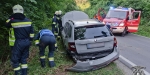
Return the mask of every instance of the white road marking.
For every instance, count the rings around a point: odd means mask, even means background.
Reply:
[[[119,55],[120,61],[130,68],[134,66],[138,66],[137,65],[133,63],[121,55]],[[146,75],[150,75],[150,73],[145,70],[143,70]],[[122,60],[123,60],[123,61],[122,62]],[[129,65],[128,66],[128,64],[129,64]],[[129,66],[130,65],[132,66]]]

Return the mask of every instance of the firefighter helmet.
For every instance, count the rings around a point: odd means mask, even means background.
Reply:
[[[22,13],[23,15],[24,10],[22,6],[18,4],[16,5],[11,9],[13,9],[13,13]]]
[[[60,11],[59,9],[58,14],[61,15],[62,13],[61,9]]]
[[[58,15],[58,11],[55,11],[55,14]]]

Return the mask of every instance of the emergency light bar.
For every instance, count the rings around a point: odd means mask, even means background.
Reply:
[[[116,8],[111,6],[110,9],[110,10],[115,9],[126,10],[128,10],[128,8],[125,8],[120,6]]]
[[[128,8],[122,8],[122,10],[128,10]]]

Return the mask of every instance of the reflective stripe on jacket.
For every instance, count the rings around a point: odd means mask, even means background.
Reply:
[[[9,46],[14,46],[15,41],[14,30],[13,28],[10,28],[9,33]]]

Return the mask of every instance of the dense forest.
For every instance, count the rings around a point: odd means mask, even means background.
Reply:
[[[7,57],[9,56],[10,50],[9,46],[8,45],[8,30],[5,26],[5,22],[7,19],[12,13],[12,8],[15,4],[19,4],[23,6],[25,11],[25,15],[32,20],[35,31],[36,32],[44,26],[51,26],[51,20],[53,15],[56,10],[62,10],[64,15],[66,11],[67,12],[73,10],[80,10],[80,9],[87,13],[91,18],[92,18],[94,14],[98,11],[99,8],[103,8],[107,11],[108,10],[110,6],[118,6],[131,7],[137,10],[138,10],[142,11],[141,22],[139,29],[138,35],[139,34],[147,36],[150,36],[148,32],[150,32],[150,20],[149,22],[150,16],[150,0],[74,0],[48,0],[44,1],[40,0],[1,0],[0,5],[0,25],[0,42],[0,59],[1,61]],[[146,26],[148,27],[145,27]]]
[[[12,7],[17,4],[18,4],[22,5],[25,11],[24,12],[25,15],[32,20],[32,24],[34,27],[36,33],[39,29],[41,29],[42,26],[49,26],[50,28],[51,24],[51,21],[54,14],[56,10],[62,10],[63,14],[68,11],[74,10],[78,10],[77,9],[75,2],[72,0],[43,0],[45,1],[41,0],[1,0],[0,3],[0,32],[1,33],[0,36],[0,59],[1,61],[7,57],[8,57],[9,53],[10,53],[10,49],[8,43],[8,30],[5,26],[5,23],[7,19],[12,13]]]

